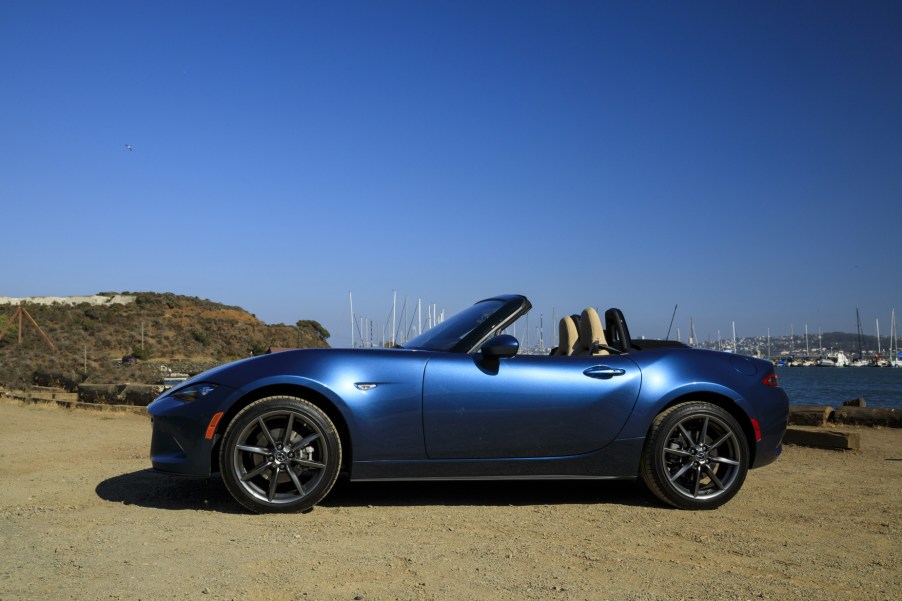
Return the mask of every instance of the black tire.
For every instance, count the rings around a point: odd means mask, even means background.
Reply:
[[[745,479],[748,470],[749,454],[747,439],[740,425],[727,411],[711,403],[694,401],[673,406],[656,416],[645,443],[640,470],[646,485],[662,501],[682,509],[714,509],[724,504],[737,494]]]
[[[220,450],[220,464],[223,481],[231,495],[244,507],[256,513],[305,511],[313,507],[329,493],[339,473],[341,464],[341,442],[334,425],[326,414],[313,404],[295,397],[275,396],[256,401],[243,409],[228,426]]]

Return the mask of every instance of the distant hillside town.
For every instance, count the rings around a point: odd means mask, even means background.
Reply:
[[[841,352],[852,361],[859,360],[867,364],[888,365],[899,355],[892,336],[872,336],[838,332],[830,332],[811,336],[781,336],[769,338],[765,336],[738,338],[733,349],[733,339],[709,340],[699,343],[695,347],[734,352],[741,354],[769,358],[776,361],[794,361],[801,365],[805,360],[813,361],[825,358],[837,358]]]

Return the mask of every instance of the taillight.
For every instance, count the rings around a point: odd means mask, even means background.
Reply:
[[[763,378],[762,381],[766,386],[773,387],[777,387],[779,386],[777,374],[772,372]]]

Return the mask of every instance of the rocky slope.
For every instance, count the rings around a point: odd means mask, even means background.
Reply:
[[[127,382],[157,384],[168,371],[195,373],[221,363],[263,353],[270,347],[327,347],[328,332],[316,321],[302,320],[293,325],[268,325],[243,309],[197,298],[165,293],[139,293],[124,293],[135,297],[134,302],[126,304],[24,305],[27,311],[54,346],[53,351],[26,316],[22,322],[22,342],[19,344],[19,319],[12,320],[16,307],[10,306],[0,307],[0,332],[9,325],[0,343],[0,384],[10,387],[22,387],[32,385],[54,385],[72,389],[79,383]],[[137,363],[122,362],[125,356],[135,356]]]

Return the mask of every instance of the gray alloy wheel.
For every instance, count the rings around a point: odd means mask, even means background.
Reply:
[[[714,509],[729,501],[740,489],[747,475],[749,456],[748,445],[744,432],[732,415],[717,405],[705,402],[689,402],[671,407],[657,416],[653,423],[642,454],[641,474],[648,487],[662,501],[683,509]]]
[[[256,513],[301,511],[311,508],[325,497],[331,489],[338,475],[341,462],[341,443],[333,424],[327,415],[315,405],[299,398],[279,396],[259,400],[245,407],[231,423],[226,431],[220,450],[220,463],[223,480],[230,493],[241,505]]]

